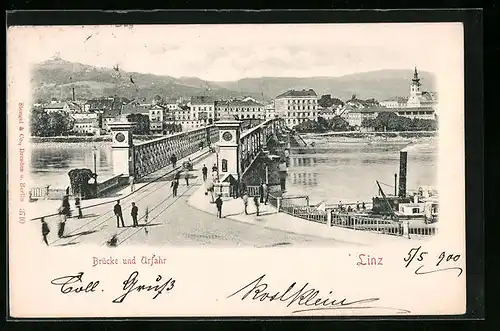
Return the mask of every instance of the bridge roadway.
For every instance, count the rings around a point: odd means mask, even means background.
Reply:
[[[58,239],[55,235],[56,223],[51,224],[51,246],[63,246],[83,244],[92,244],[105,246],[107,242],[115,233],[118,237],[118,245],[139,244],[183,246],[196,246],[201,245],[218,247],[219,246],[268,247],[284,245],[292,245],[331,246],[337,244],[334,240],[271,229],[257,225],[242,223],[226,218],[219,219],[214,215],[194,208],[187,203],[188,197],[202,186],[201,168],[204,163],[209,167],[215,160],[214,154],[194,164],[194,170],[190,173],[196,178],[190,178],[190,185],[186,187],[184,179],[181,179],[177,197],[173,197],[168,176],[143,187],[127,197],[120,199],[126,228],[116,228],[116,218],[113,213],[113,202],[84,210],[84,219],[72,218],[68,219],[64,238]],[[139,209],[139,227],[132,227],[132,220],[130,214],[131,202],[135,202]],[[173,170],[170,166],[154,174],[159,176]],[[146,225],[145,214],[146,206],[149,211]]]

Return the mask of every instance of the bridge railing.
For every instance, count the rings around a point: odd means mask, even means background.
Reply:
[[[214,125],[206,127],[187,131],[141,143],[134,145],[133,149],[134,165],[134,178],[139,179],[171,164],[170,156],[175,155],[178,160],[185,157],[189,156],[197,151],[218,141],[218,128]]]

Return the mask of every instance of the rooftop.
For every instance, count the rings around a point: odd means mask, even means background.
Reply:
[[[312,89],[307,89],[309,90],[303,89],[301,90],[288,90],[288,91],[277,96],[276,99],[283,98],[306,97],[317,97],[317,96],[316,92]]]
[[[368,107],[366,108],[354,109],[349,112],[352,113],[374,113],[389,112],[418,111],[416,112],[423,111],[434,111],[434,108],[430,107],[401,107],[397,108],[375,107]]]
[[[195,96],[191,97],[191,104],[193,105],[197,105],[201,104],[203,105],[210,104],[214,104],[215,100],[214,98],[206,96]]]

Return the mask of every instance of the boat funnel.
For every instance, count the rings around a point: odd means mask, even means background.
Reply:
[[[399,179],[399,197],[403,198],[406,197],[407,166],[407,152],[405,151],[400,151],[400,158]]]

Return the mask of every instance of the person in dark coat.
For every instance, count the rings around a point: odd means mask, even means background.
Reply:
[[[264,200],[264,204],[267,205],[268,200],[269,196],[269,188],[267,184],[265,183],[262,184]]]
[[[78,212],[78,218],[82,218],[83,217],[81,207],[80,197],[77,196],[75,199],[75,207],[77,208]]]
[[[221,195],[219,195],[215,201],[216,206],[217,210],[217,216],[218,218],[222,218],[221,213],[222,215],[222,206],[223,202],[221,198]]]
[[[253,199],[256,209],[256,216],[259,216],[259,198],[256,196],[255,195]]]
[[[175,197],[177,196],[177,190],[179,185],[179,181],[175,179],[174,179],[171,184],[172,190],[172,196]]]
[[[45,221],[43,216],[41,219],[42,229],[42,231],[43,241],[47,244],[45,245],[49,246],[48,239],[47,241],[47,236],[50,232],[50,230],[47,223]]]
[[[138,217],[138,208],[135,204],[135,202],[132,202],[131,217],[132,215],[133,225],[134,227],[138,226],[137,215]]]
[[[117,219],[117,226],[119,229],[120,225],[120,221],[121,219],[121,223],[122,227],[125,227],[123,218],[122,211],[120,204],[120,200],[117,200],[117,202],[114,207],[114,213]]]
[[[204,164],[202,169],[203,181],[206,181],[207,179],[208,169],[205,164]]]
[[[263,203],[264,201],[264,190],[263,183],[261,180],[259,187],[259,191],[260,203]]]
[[[170,159],[171,162],[173,166],[173,168],[176,168],[177,156],[176,158],[175,154],[172,154],[171,158]]]
[[[63,198],[61,208],[60,206],[59,214],[63,217],[59,224],[58,233],[58,237],[61,238],[64,236],[65,223],[66,223],[67,218],[71,216],[71,211],[70,206],[69,197],[70,196],[66,195]]]

